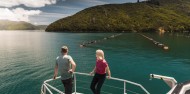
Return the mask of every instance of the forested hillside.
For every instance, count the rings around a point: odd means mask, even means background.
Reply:
[[[46,31],[71,32],[140,32],[149,31],[151,32],[158,31],[160,28],[166,31],[172,32],[189,31],[190,29],[190,1],[188,0],[148,0],[143,2],[135,3],[115,4],[101,5],[85,9],[71,16],[58,20],[50,25],[46,28]]]

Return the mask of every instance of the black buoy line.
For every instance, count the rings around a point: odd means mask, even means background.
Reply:
[[[152,38],[149,37],[143,34],[139,34],[142,36],[151,41],[156,45],[161,48],[165,50],[169,50],[169,47],[164,44],[157,41]]]
[[[104,41],[106,40],[115,38],[123,34],[119,33],[119,34],[115,34],[104,38],[99,40],[95,40],[84,42],[80,44],[80,47],[85,47],[91,44],[93,44]]]

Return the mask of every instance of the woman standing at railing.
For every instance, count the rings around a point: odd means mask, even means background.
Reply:
[[[104,53],[103,51],[99,49],[99,50],[96,51],[96,65],[92,72],[90,73],[91,75],[95,73],[95,74],[92,80],[91,85],[90,87],[93,93],[94,94],[100,94],[101,88],[105,80],[106,76],[106,71],[108,74],[108,80],[111,76],[111,73],[107,62],[106,61],[104,57]]]

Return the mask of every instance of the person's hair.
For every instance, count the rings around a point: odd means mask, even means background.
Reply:
[[[62,53],[67,53],[68,51],[68,47],[67,46],[63,46],[61,49]]]
[[[96,57],[103,60],[104,58],[104,54],[103,50],[99,49],[97,50],[96,51]]]

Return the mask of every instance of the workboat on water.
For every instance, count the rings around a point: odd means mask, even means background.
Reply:
[[[172,77],[165,76],[153,74],[150,74],[150,79],[156,78],[154,79],[160,79],[164,81],[171,89],[165,94],[190,94],[190,81],[187,81],[183,83],[177,83],[177,81]],[[142,93],[139,93],[135,90],[129,90],[126,88],[126,84],[130,84],[138,87],[144,92],[143,94],[150,94],[150,92],[144,88],[141,84],[126,80],[118,78],[112,77],[111,76],[110,80],[121,82],[123,83],[123,88],[118,88],[123,90],[121,94],[140,94]],[[41,87],[41,94],[63,94],[65,93],[54,86],[50,84],[52,81],[56,81],[52,79],[49,79],[44,81]],[[75,75],[85,76],[83,77],[91,76],[90,74],[86,73],[75,72],[73,78],[74,76],[74,89],[73,94],[88,94],[85,92],[76,90],[78,89],[76,88],[82,84],[78,85],[77,84],[77,77],[79,77]],[[108,91],[107,91],[103,91],[102,90],[103,94],[116,94]],[[119,87],[111,86],[109,87],[113,88],[117,88]],[[59,79],[61,78],[59,77],[57,77],[56,80]]]

